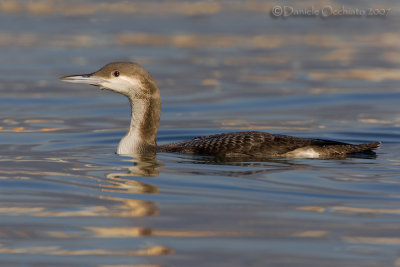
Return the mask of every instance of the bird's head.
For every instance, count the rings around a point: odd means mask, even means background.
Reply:
[[[158,88],[156,83],[150,74],[139,64],[132,62],[114,62],[106,65],[94,73],[88,74],[65,76],[60,79],[61,81],[75,83],[87,84],[97,86],[103,89],[105,89],[122,94],[132,99],[155,97],[159,96]]]

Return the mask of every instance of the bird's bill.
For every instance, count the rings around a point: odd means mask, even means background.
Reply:
[[[61,81],[66,82],[74,83],[87,84],[91,85],[100,86],[103,81],[104,83],[104,79],[97,77],[93,76],[90,74],[87,74],[83,75],[79,75],[65,76],[60,78]]]

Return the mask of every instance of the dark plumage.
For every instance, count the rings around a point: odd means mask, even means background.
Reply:
[[[160,152],[170,152],[190,154],[206,155],[231,158],[238,157],[270,158],[285,157],[296,157],[296,152],[292,153],[297,149],[302,149],[298,153],[310,149],[318,153],[320,158],[326,158],[343,157],[351,153],[367,152],[379,147],[380,143],[378,142],[367,144],[355,145],[339,142],[326,140],[302,138],[284,135],[271,134],[263,132],[253,131],[246,132],[237,132],[211,135],[209,136],[197,137],[193,139],[181,142],[159,146],[157,149]],[[310,155],[314,152],[310,151]]]

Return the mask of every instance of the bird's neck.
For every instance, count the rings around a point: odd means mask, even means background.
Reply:
[[[157,133],[159,125],[161,108],[161,102],[159,92],[150,97],[129,97],[131,108],[131,121],[129,131],[121,141],[118,148],[118,154],[143,154],[149,152],[154,152],[157,146],[156,141]]]

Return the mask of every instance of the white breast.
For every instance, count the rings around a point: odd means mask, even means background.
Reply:
[[[121,155],[134,155],[139,153],[140,149],[141,142],[139,138],[136,137],[134,133],[130,132],[128,132],[128,134],[122,138],[119,144],[118,148],[117,153]]]

